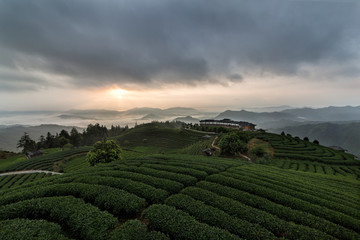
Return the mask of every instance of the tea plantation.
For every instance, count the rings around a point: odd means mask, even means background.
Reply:
[[[273,147],[274,157],[264,165],[237,157],[233,158],[211,157],[186,154],[186,149],[193,153],[196,147],[203,148],[210,140],[203,140],[196,134],[183,132],[171,141],[172,135],[163,134],[156,144],[163,148],[169,143],[174,150],[179,145],[178,153],[162,153],[140,152],[140,143],[145,137],[136,132],[131,138],[130,144],[139,144],[124,152],[125,160],[90,167],[83,164],[75,165],[81,166],[61,175],[51,176],[40,174],[14,175],[0,178],[0,239],[176,239],[322,239],[360,239],[360,187],[359,183],[360,163],[351,155],[291,137],[259,132],[248,132],[249,136],[268,142]],[[51,154],[11,166],[7,170],[16,170],[42,168],[47,169],[61,158],[82,153],[85,149],[74,149]],[[187,135],[190,139],[187,143],[176,144]],[[120,143],[127,140],[125,136],[120,136]],[[147,139],[151,138],[151,134],[147,131]],[[175,136],[180,132],[172,130]]]

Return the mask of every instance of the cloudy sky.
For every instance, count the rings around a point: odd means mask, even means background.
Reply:
[[[134,107],[158,107],[162,108],[178,106],[212,109],[289,105],[296,106],[360,105],[360,0],[153,0],[59,0],[55,1],[41,0],[1,0],[0,5],[0,110],[57,110],[98,108],[123,110]]]

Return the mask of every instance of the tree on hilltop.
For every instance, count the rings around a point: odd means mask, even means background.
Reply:
[[[27,152],[36,150],[36,142],[30,138],[30,137],[25,131],[24,134],[20,139],[18,142],[17,147],[18,148],[23,148],[22,153],[26,153]]]
[[[93,149],[87,154],[86,158],[87,160],[90,164],[92,166],[96,165],[98,163],[107,163],[112,161],[121,160],[122,158],[122,150],[120,146],[113,140],[109,140],[105,141],[100,141],[95,143],[94,145],[94,149]]]

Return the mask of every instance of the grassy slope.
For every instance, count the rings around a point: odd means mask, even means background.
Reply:
[[[202,139],[203,133],[195,132],[182,129],[173,128],[153,127],[150,125],[145,125],[145,127],[138,126],[137,128],[131,129],[123,134],[117,137],[116,139],[120,144],[122,146],[126,148],[133,147],[140,147],[146,150],[146,148],[150,148],[158,150],[167,151],[175,149],[179,149],[190,145]]]
[[[121,142],[128,140],[128,150],[124,151],[125,160],[88,168],[84,156],[71,159],[65,167],[66,174],[45,179],[35,183],[13,184],[0,192],[0,225],[4,216],[11,219],[17,217],[15,210],[10,213],[8,209],[20,209],[22,205],[35,204],[29,200],[37,198],[37,204],[47,206],[49,199],[44,197],[52,196],[55,202],[63,196],[71,195],[83,201],[74,202],[87,218],[77,218],[76,222],[73,215],[66,217],[67,212],[63,211],[57,215],[49,212],[39,216],[35,211],[26,217],[49,220],[60,225],[65,235],[77,239],[93,239],[90,226],[99,219],[104,220],[96,226],[97,238],[146,239],[190,239],[273,239],[281,237],[288,239],[356,239],[360,237],[359,182],[355,177],[359,167],[350,156],[339,153],[292,138],[271,134],[248,133],[271,144],[274,150],[273,166],[249,163],[244,160],[183,154],[188,153],[197,154],[210,140],[201,140],[201,135],[178,129],[160,129],[139,128],[131,130],[117,139]],[[349,169],[341,174],[326,174],[312,171],[314,165],[323,166],[329,169]],[[91,215],[86,215],[86,203],[90,203],[94,208]],[[289,163],[299,164],[298,169],[289,170]],[[117,217],[118,224],[113,225],[111,216]],[[164,154],[166,148],[178,153]],[[78,231],[70,227],[79,222]],[[63,216],[61,222],[52,216]],[[68,197],[60,201],[75,201]],[[101,211],[109,212],[110,216],[104,215]],[[301,160],[305,157],[315,161]],[[351,165],[338,164],[342,161]],[[149,139],[145,144],[142,139]],[[49,210],[55,211],[56,207]]]

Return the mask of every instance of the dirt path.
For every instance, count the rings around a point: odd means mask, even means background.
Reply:
[[[240,153],[239,152],[239,156],[241,156],[241,157],[246,159],[250,162],[252,162],[252,159],[249,157]]]
[[[0,175],[1,176],[13,175],[24,174],[41,173],[43,173],[55,175],[62,175],[63,173],[47,171],[45,170],[25,170],[21,171],[17,171],[2,173]]]
[[[218,138],[218,136],[216,136],[212,142],[211,146],[217,150],[220,151],[221,150],[220,147],[216,146],[215,143],[215,142]]]

